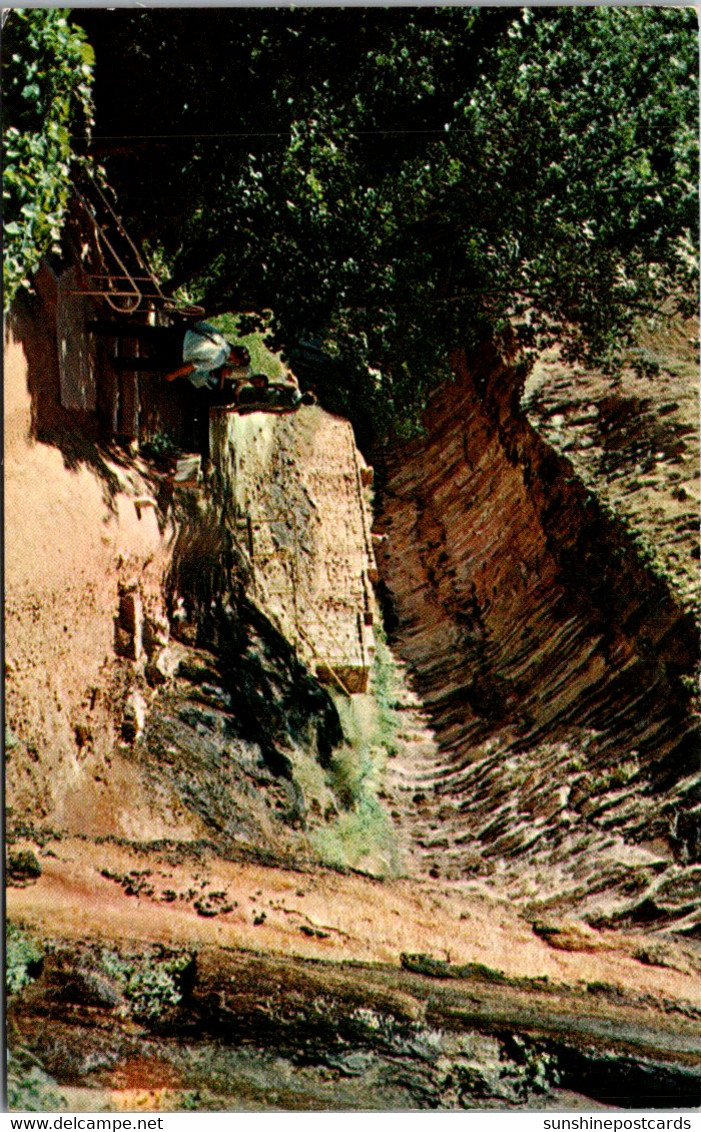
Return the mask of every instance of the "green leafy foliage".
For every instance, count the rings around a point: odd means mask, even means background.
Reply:
[[[182,974],[192,965],[192,956],[188,954],[171,957],[160,961],[146,957],[127,958],[106,950],[101,955],[101,969],[120,984],[124,995],[135,1018],[152,1023],[157,1022],[169,1008],[177,1006],[182,998]]]
[[[92,123],[91,86],[94,54],[82,30],[68,22],[67,10],[44,8],[11,10],[3,32],[3,120],[4,304],[9,307],[19,287],[28,286],[44,254],[58,247],[68,201],[71,166],[75,159],[74,136],[87,137]]]
[[[497,53],[499,64],[494,83],[486,83],[459,104],[456,116],[464,121],[466,144],[476,147],[492,187],[490,208],[508,216],[497,252],[499,267],[490,285],[511,293],[506,313],[520,321],[522,340],[539,344],[563,338],[572,356],[619,364],[620,339],[629,340],[635,315],[656,311],[669,291],[683,304],[696,279],[698,147],[694,113],[697,59],[691,13],[604,8],[593,11],[559,10],[555,16],[524,10]]]
[[[588,784],[589,790],[593,796],[601,794],[627,786],[641,771],[637,757],[631,757],[610,769],[590,778]]]
[[[178,445],[173,438],[170,433],[164,430],[159,430],[146,442],[142,446],[142,452],[155,461],[167,461],[177,455],[179,451]]]
[[[252,322],[243,315],[227,312],[213,317],[212,324],[223,333],[228,340],[234,345],[247,347],[251,357],[250,367],[252,372],[265,374],[272,381],[284,379],[286,375],[286,368],[279,355],[272,352],[266,345],[266,323],[264,317],[253,322],[262,322],[264,329],[248,331],[247,322]]]
[[[381,798],[383,777],[388,759],[395,751],[398,726],[396,695],[398,680],[395,663],[382,633],[378,627],[377,646],[372,668],[371,697],[349,697],[334,693],[334,701],[340,717],[346,741],[334,750],[324,777],[337,806],[331,819],[313,829],[310,840],[324,861],[336,865],[349,866],[382,875],[395,875],[401,871],[402,865],[394,831]],[[302,781],[302,789],[309,801],[321,794],[317,785],[315,790]]]
[[[43,953],[38,944],[15,924],[8,921],[6,928],[6,986],[8,995],[16,994],[26,987],[38,973],[43,957]]]
[[[127,152],[103,151],[131,218],[173,264],[172,287],[186,283],[214,310],[273,311],[273,345],[289,348],[301,338],[317,338],[329,360],[318,381],[322,402],[357,419],[364,413],[377,433],[411,431],[432,388],[451,373],[451,351],[492,337],[533,350],[560,339],[572,355],[614,367],[635,315],[655,309],[667,294],[684,303],[697,277],[697,49],[694,11],[680,8],[484,8],[448,6],[419,9],[258,9],[80,14],[101,53],[97,95],[102,133],[132,137]]]
[[[35,1057],[25,1048],[8,1053],[7,1074],[7,1104],[9,1111],[36,1112],[47,1112],[65,1109],[67,1105],[65,1099],[61,1097],[56,1081],[48,1075]]]
[[[6,872],[9,879],[15,882],[27,882],[38,879],[42,873],[41,865],[35,854],[31,850],[26,849],[17,851],[8,851],[6,858]]]
[[[413,954],[407,953],[401,953],[400,958],[401,965],[404,969],[435,978],[453,978],[457,979],[472,978],[477,978],[494,983],[509,983],[508,977],[501,972],[479,963],[456,965],[424,953]]]
[[[561,1082],[561,1075],[556,1054],[514,1033],[505,1044],[505,1051],[513,1063],[506,1066],[502,1076],[510,1080],[517,1095],[526,1098],[534,1094],[544,1094]]]

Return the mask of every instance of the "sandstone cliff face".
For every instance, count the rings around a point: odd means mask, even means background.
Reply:
[[[293,413],[250,412],[245,414],[213,411],[210,426],[212,456],[236,539],[245,547],[250,565],[249,595],[277,624],[311,670],[342,694],[366,692],[375,649],[373,626],[377,613],[372,583],[376,567],[370,541],[371,512],[368,495],[371,473],[356,448],[351,424],[315,406],[303,406]]]
[[[90,342],[85,325],[91,310],[84,308],[72,348],[91,363],[99,382],[91,408],[68,408],[59,354],[52,279],[44,273],[40,296],[15,304],[5,343],[6,695],[6,788],[9,839],[57,830],[92,837],[213,842],[286,856],[312,854],[305,826],[305,800],[292,772],[294,759],[318,775],[330,815],[336,813],[323,766],[344,737],[332,702],[276,627],[243,597],[244,565],[222,516],[221,504],[206,491],[176,490],[168,473],[141,454],[112,443],[111,424],[95,406],[112,391],[112,377],[98,342]],[[159,412],[165,383],[147,380],[140,390],[142,442],[166,422]],[[189,403],[189,390],[172,393],[171,418],[183,424]]]
[[[568,457],[578,475],[630,526],[648,559],[669,579],[675,593],[690,607],[698,604],[701,587],[699,572],[699,507],[701,487],[698,387],[698,328],[696,320],[683,321],[676,318],[654,333],[641,327],[638,347],[630,360],[647,361],[653,372],[637,371],[630,363],[614,376],[564,363],[556,347],[542,356],[527,377],[522,404],[529,420],[551,447]]]
[[[698,649],[692,618],[637,556],[623,525],[606,515],[565,458],[552,451],[519,411],[521,384],[517,371],[486,349],[474,359],[456,358],[456,382],[434,395],[426,419],[426,436],[388,453],[380,564],[396,620],[395,645],[410,671],[436,735],[440,756],[423,763],[420,755],[402,786],[415,792],[417,834],[425,868],[454,878],[486,876],[537,906],[562,900],[594,914],[606,912],[664,922],[674,917],[692,927],[689,884],[674,879],[698,853],[695,723],[687,687]]]

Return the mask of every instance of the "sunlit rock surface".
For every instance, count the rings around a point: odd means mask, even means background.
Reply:
[[[426,436],[385,454],[388,472],[382,524],[387,533],[379,562],[395,620],[394,645],[407,666],[438,745],[438,752],[407,752],[396,772],[398,786],[416,801],[406,829],[418,840],[418,868],[439,876],[474,880],[536,906],[570,904],[592,915],[610,915],[664,925],[673,920],[694,931],[697,899],[680,877],[699,854],[698,736],[691,687],[697,652],[696,628],[685,603],[665,576],[655,573],[623,523],[601,507],[597,496],[583,485],[571,463],[541,439],[518,409],[521,387],[516,371],[487,350],[469,363],[459,358],[455,383],[434,395],[426,419]]]

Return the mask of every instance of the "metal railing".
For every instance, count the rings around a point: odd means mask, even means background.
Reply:
[[[102,298],[116,313],[133,314],[140,310],[149,310],[159,307],[165,311],[189,317],[203,317],[205,309],[197,304],[181,302],[166,294],[142,251],[126,230],[123,223],[93,174],[89,173],[89,193],[93,194],[106,215],[106,223],[100,223],[96,216],[96,209],[74,180],[72,187],[75,195],[92,227],[95,247],[105,271],[93,273],[88,271],[83,273],[88,285],[75,293]],[[121,255],[108,233],[108,225],[117,233],[125,246]],[[133,259],[133,270],[128,263],[127,259]]]

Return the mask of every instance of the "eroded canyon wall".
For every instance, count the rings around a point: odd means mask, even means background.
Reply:
[[[696,626],[665,584],[641,562],[623,525],[602,510],[594,494],[583,486],[570,465],[537,435],[519,409],[522,380],[517,369],[486,348],[468,362],[464,355],[455,359],[456,380],[433,396],[425,419],[426,435],[386,454],[381,568],[396,622],[395,644],[428,711],[444,759],[441,767],[416,773],[417,820],[426,826],[419,838],[433,872],[454,876],[504,875],[513,891],[542,902],[546,890],[586,903],[595,890],[617,890],[619,913],[629,898],[646,894],[655,877],[672,875],[697,857],[698,833],[694,813],[698,753],[696,725],[689,685],[697,654]],[[679,897],[679,912],[690,903]],[[529,875],[529,862],[541,861]]]

